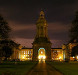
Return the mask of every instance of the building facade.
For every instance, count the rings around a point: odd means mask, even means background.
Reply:
[[[41,60],[50,60],[48,61],[53,60],[57,60],[61,61],[72,58],[71,55],[72,48],[78,44],[76,43],[70,43],[66,45],[65,44],[61,46],[63,47],[61,48],[51,48],[52,43],[51,43],[49,38],[48,35],[47,27],[48,27],[47,21],[46,21],[44,12],[42,11],[41,11],[38,19],[36,23],[36,29],[37,27],[36,31],[36,35],[34,40],[32,44],[32,48],[30,48],[20,47],[19,50],[14,50],[14,52],[12,56],[11,55],[11,59],[20,59],[21,61],[28,60],[32,60],[36,61]]]
[[[14,57],[18,57],[16,58],[15,59],[19,58],[17,59],[20,59],[22,61],[27,60],[31,60],[35,61],[42,60],[49,60],[47,61],[54,60],[63,60],[63,50],[60,48],[51,48],[52,43],[51,43],[49,38],[48,35],[48,28],[47,30],[48,26],[47,21],[46,21],[44,12],[42,11],[41,11],[38,19],[36,23],[36,29],[37,27],[36,31],[36,35],[34,40],[32,44],[32,48],[29,48],[21,47],[17,53],[15,52],[17,51],[14,51],[14,55],[13,53]],[[16,53],[16,56],[15,54]]]
[[[19,54],[17,55],[18,57],[19,60],[20,58],[20,61],[33,60],[33,48],[27,48],[23,47],[19,50]],[[64,60],[63,57],[63,49],[61,48],[51,48],[51,59],[49,60],[56,61],[54,60],[59,61],[63,61]],[[45,49],[44,48],[40,48],[38,52],[40,56],[37,56],[37,61],[40,60],[46,60],[45,51]],[[42,57],[42,58],[41,59],[41,57]],[[16,59],[17,59],[18,58],[16,58]],[[35,59],[35,61],[36,61],[36,60]]]
[[[28,60],[32,60],[33,50],[32,48],[27,48],[23,47],[19,52],[19,57],[18,58],[22,61]]]
[[[78,43],[70,43],[66,45],[65,44],[61,46],[63,47],[61,48],[51,48],[51,56],[49,60],[56,61],[54,60],[59,61],[63,61],[67,60],[67,59],[72,61],[75,60],[75,57],[71,57],[70,55],[73,47],[77,45],[78,45]],[[21,48],[17,50],[18,49],[15,49],[13,55],[12,54],[11,59],[19,59],[21,61],[29,60],[33,60],[33,58],[34,52],[32,51],[34,51],[33,48],[26,48],[21,46]],[[41,56],[37,56],[35,61],[41,60],[42,59],[46,60],[46,56],[47,57],[45,53],[45,48],[41,47],[40,47],[38,51],[38,54]],[[78,60],[78,56],[76,56],[77,61]]]
[[[63,50],[63,59],[66,60],[64,59],[72,60],[76,60],[74,59],[78,60],[78,55],[74,56],[71,56],[72,49],[76,46],[78,46],[78,43],[74,42],[73,43],[63,44],[62,48]]]
[[[52,60],[56,60],[63,61],[64,60],[63,57],[63,49],[61,48],[52,48],[51,51],[51,58]]]

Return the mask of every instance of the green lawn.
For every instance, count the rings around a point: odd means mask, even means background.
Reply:
[[[65,75],[78,75],[78,62],[68,62],[70,63],[64,62],[46,62],[57,69]]]
[[[4,62],[0,64],[0,75],[2,75],[2,73],[10,72],[11,73],[14,75],[23,75],[27,73],[34,65],[35,67],[35,65],[37,62],[23,61],[25,62],[17,62],[15,65],[15,62]]]

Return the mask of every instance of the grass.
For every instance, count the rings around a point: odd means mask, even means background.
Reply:
[[[34,65],[35,67],[35,65],[37,62],[24,61],[22,62],[16,62],[18,63],[12,62],[4,62],[0,64],[0,75],[4,74],[2,73],[7,73],[8,72],[13,74],[14,75],[23,75],[27,73]]]
[[[68,62],[70,63],[64,62],[46,62],[49,64],[54,67],[65,75],[78,75],[78,62]]]

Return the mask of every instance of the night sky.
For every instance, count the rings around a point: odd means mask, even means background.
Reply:
[[[78,0],[0,0],[0,13],[9,24],[9,25],[12,29],[12,32],[10,33],[10,37],[15,41],[19,43],[24,46],[31,48],[32,46],[31,42],[32,43],[35,37],[36,33],[36,22],[39,16],[40,11],[43,10],[45,12],[45,16],[48,23],[48,34],[50,39],[53,44],[52,43],[52,47],[61,47],[63,43],[64,44],[67,43],[69,39],[69,29],[71,25],[71,23],[74,18],[75,13],[78,9]]]

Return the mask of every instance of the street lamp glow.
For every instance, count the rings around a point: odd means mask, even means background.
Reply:
[[[38,59],[46,59],[46,56],[40,55],[39,54]]]
[[[73,58],[75,58],[74,55]]]
[[[24,58],[23,56],[22,58]]]
[[[77,58],[78,60],[78,55]]]
[[[45,57],[47,56],[43,56],[43,59],[47,58]]]
[[[60,55],[59,59],[63,58],[61,57]]]

